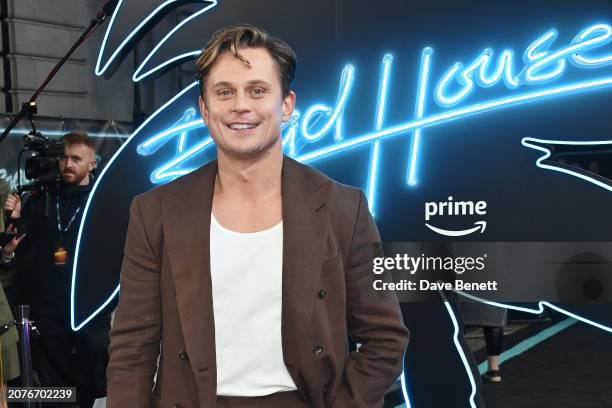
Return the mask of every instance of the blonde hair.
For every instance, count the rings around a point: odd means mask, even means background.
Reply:
[[[246,66],[250,67],[249,61],[240,54],[239,49],[244,48],[263,48],[267,50],[274,61],[279,73],[283,97],[289,94],[294,80],[297,61],[295,53],[288,44],[278,38],[270,35],[264,30],[256,26],[245,24],[241,24],[220,29],[213,34],[196,61],[195,66],[197,71],[196,79],[200,81],[200,93],[203,99],[207,77],[212,67],[218,59],[220,55],[226,52],[230,52]]]

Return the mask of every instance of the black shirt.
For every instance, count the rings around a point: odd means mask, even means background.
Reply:
[[[16,251],[16,256],[18,275],[22,292],[22,301],[39,310],[60,310],[64,313],[69,313],[69,306],[72,265],[79,227],[86,202],[92,187],[91,183],[85,186],[73,186],[60,182],[56,185],[51,187],[47,195],[39,193],[33,195],[25,202],[18,225],[18,232],[28,234]],[[54,254],[60,245],[67,249],[68,255],[65,265],[55,265]],[[59,201],[60,221],[62,232],[58,229],[57,207]],[[67,232],[62,231],[68,227]]]

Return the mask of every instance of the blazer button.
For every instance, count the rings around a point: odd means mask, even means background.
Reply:
[[[188,355],[186,351],[181,350],[178,354],[179,358],[182,360],[187,361],[189,360]]]
[[[313,347],[313,354],[316,356],[318,356],[322,354],[323,352],[323,347],[317,345]]]
[[[322,390],[325,395],[328,391],[328,385],[326,384],[323,388]]]
[[[318,294],[318,296],[320,299],[324,299],[326,297],[327,293],[328,292],[324,289],[321,289]]]

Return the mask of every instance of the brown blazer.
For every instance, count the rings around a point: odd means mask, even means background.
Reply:
[[[372,258],[379,249],[380,237],[361,190],[339,184],[318,172],[284,156],[282,172],[283,248],[282,339],[284,362],[300,393],[308,399],[312,407],[365,408],[382,407],[384,394],[401,373],[408,338],[395,295],[391,293],[375,293],[372,287]],[[209,251],[210,217],[217,162],[213,161],[188,175],[137,197],[132,205],[122,268],[120,298],[111,335],[107,406],[127,408],[147,407],[216,407],[216,362]],[[349,354],[348,335],[362,345],[358,353]]]

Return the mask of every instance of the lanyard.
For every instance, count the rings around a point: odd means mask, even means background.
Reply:
[[[63,233],[67,232],[70,227],[77,216],[81,208],[82,204],[78,207],[72,216],[68,224],[65,228],[62,228],[61,224],[60,213],[60,207],[59,192],[56,197],[57,221],[57,226],[59,233]]]

